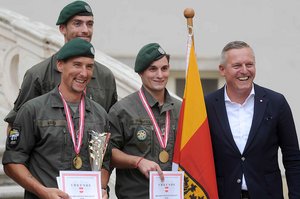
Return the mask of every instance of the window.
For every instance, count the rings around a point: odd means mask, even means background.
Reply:
[[[208,78],[202,78],[201,81],[202,87],[204,94],[205,95],[209,93],[218,89],[218,79]],[[183,98],[184,91],[185,85],[185,79],[183,78],[177,78],[176,81],[176,93],[179,97]]]

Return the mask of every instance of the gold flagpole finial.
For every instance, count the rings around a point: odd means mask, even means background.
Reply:
[[[193,27],[193,18],[195,14],[194,9],[190,8],[186,8],[184,11],[184,15],[187,20],[187,24],[188,30],[189,35],[192,35],[192,39],[194,42]]]
[[[195,13],[193,9],[194,8],[186,8],[184,11],[184,16],[187,18],[193,18]]]

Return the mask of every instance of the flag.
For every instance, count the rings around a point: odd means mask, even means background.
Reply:
[[[187,67],[186,80],[183,100],[180,112],[175,147],[174,146],[173,169],[171,170],[181,170],[185,172],[184,183],[184,198],[207,199],[217,199],[218,196],[215,171],[212,147],[204,98],[194,47],[191,34],[189,38],[187,54]]]

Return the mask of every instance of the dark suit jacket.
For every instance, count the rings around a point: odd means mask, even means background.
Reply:
[[[243,153],[241,154],[233,138],[229,124],[224,99],[224,87],[206,96],[206,105],[213,147],[219,196],[220,199],[240,199],[242,174],[244,173],[250,197],[254,199],[283,199],[283,195],[281,174],[278,163],[278,150],[280,146],[283,156],[283,163],[286,171],[286,175],[289,191],[289,199],[300,199],[300,154],[295,126],[290,108],[286,100],[283,95],[254,84],[255,93],[254,112],[252,124],[248,139]]]

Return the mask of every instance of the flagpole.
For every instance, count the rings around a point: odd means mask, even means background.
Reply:
[[[184,171],[184,199],[191,198],[218,199],[218,195],[215,171],[213,153],[209,128],[203,93],[197,61],[194,46],[194,38],[193,23],[194,11],[191,7],[184,10],[184,15],[187,20],[188,35],[187,56],[187,69],[185,89],[178,122],[176,140],[174,150],[172,169],[176,169],[180,171]]]
[[[194,9],[190,8],[186,8],[184,11],[184,15],[187,20],[188,33],[192,36],[192,42],[194,43],[193,25],[193,18],[195,14]]]

